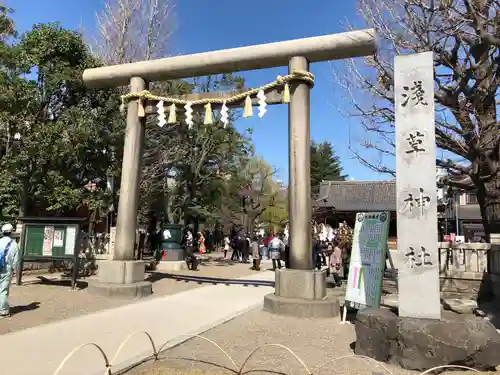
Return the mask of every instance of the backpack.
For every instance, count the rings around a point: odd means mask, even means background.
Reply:
[[[0,269],[4,269],[6,266],[6,258],[9,250],[13,241],[12,239],[11,239],[6,246],[0,253]]]

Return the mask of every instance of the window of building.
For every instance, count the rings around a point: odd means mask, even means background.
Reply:
[[[477,196],[475,192],[467,192],[466,195],[466,204],[478,204]]]

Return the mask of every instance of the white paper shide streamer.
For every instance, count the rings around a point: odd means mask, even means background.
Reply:
[[[193,122],[193,117],[192,113],[193,113],[192,107],[192,103],[188,101],[184,107],[185,111],[185,117],[186,115],[185,121],[188,126],[189,129],[191,129],[194,123]]]
[[[156,106],[157,107],[158,119],[158,124],[161,128],[162,127],[166,124],[165,110],[164,107],[164,103],[163,101],[159,101]]]
[[[229,111],[225,100],[222,106],[220,113],[221,117],[221,121],[223,124],[225,129],[229,123]]]
[[[256,96],[260,100],[258,101],[259,107],[259,111],[258,115],[261,119],[263,117],[267,110],[266,108],[267,106],[266,100],[266,96],[263,90],[259,90]]]

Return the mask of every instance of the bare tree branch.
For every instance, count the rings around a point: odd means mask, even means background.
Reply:
[[[108,65],[153,59],[168,56],[170,40],[176,28],[173,0],[106,0],[104,10],[96,15],[99,34],[92,47],[93,53]]]
[[[475,162],[481,152],[492,149],[498,142],[498,137],[481,137],[497,124],[495,107],[490,104],[491,98],[495,98],[500,77],[497,73],[499,66],[497,29],[499,22],[496,15],[500,10],[499,1],[470,0],[358,0],[358,9],[365,22],[376,29],[380,38],[380,48],[376,54],[361,60],[347,60],[343,67],[334,69],[334,77],[341,87],[350,107],[339,111],[345,116],[352,117],[361,124],[364,136],[353,141],[364,149],[375,151],[380,158],[379,162],[367,162],[368,157],[361,157],[362,151],[352,152],[362,163],[377,171],[394,174],[387,164],[394,156],[394,135],[393,60],[395,55],[428,50],[435,51],[435,99],[437,107],[436,130],[436,140],[438,148],[466,159],[471,164]],[[472,173],[474,169],[470,168],[467,173]],[[485,104],[490,107],[486,111]]]
[[[452,177],[454,185],[477,191],[486,232],[500,232],[500,189],[500,138],[498,130],[497,105],[500,80],[500,0],[357,0],[357,9],[365,24],[375,28],[379,37],[379,47],[376,54],[362,59],[346,60],[342,66],[334,66],[334,76],[343,93],[341,107],[348,103],[347,109],[337,108],[344,116],[353,118],[360,127],[361,132],[351,131],[351,152],[362,164],[374,170],[395,175],[394,166],[394,75],[393,66],[394,56],[429,51],[434,53],[434,73],[436,113],[436,144],[443,154],[437,165],[446,168]]]

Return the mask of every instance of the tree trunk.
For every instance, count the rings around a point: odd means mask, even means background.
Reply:
[[[487,181],[478,183],[476,186],[478,187],[477,196],[481,212],[482,220],[486,236],[488,241],[490,240],[490,233],[500,233],[500,175]]]
[[[482,221],[487,241],[491,243],[491,239],[490,235],[495,233],[500,234],[500,177],[497,172],[497,175],[485,181],[480,181],[475,185],[478,187],[477,196],[482,218]],[[493,252],[489,250],[487,257],[487,270],[489,274],[493,270],[491,269],[493,260]]]

